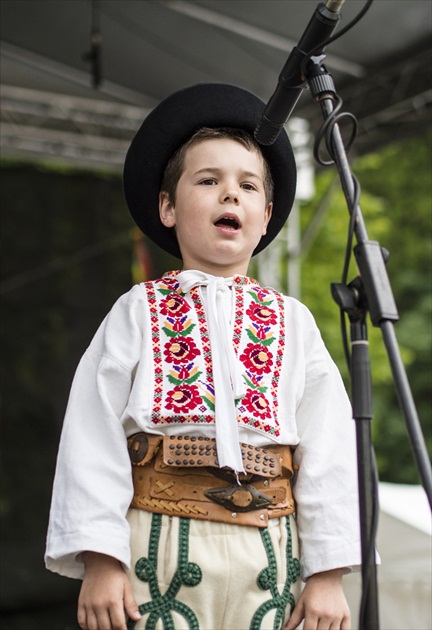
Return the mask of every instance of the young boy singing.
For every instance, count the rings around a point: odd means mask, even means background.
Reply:
[[[136,223],[155,243],[182,260],[181,270],[169,272],[160,279],[136,285],[115,303],[80,362],[72,387],[59,450],[46,554],[46,567],[61,574],[83,580],[78,607],[78,623],[85,630],[140,628],[223,630],[295,629],[303,620],[306,630],[349,629],[351,616],[342,590],[342,575],[360,563],[354,423],[347,394],[310,313],[300,302],[260,285],[247,275],[250,259],[274,239],[290,212],[295,192],[295,165],[290,143],[284,131],[272,146],[259,148],[252,135],[265,105],[254,95],[235,86],[203,83],[177,92],[161,102],[145,120],[129,148],[124,173],[125,198]]]

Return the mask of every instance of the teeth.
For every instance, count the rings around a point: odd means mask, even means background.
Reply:
[[[216,225],[226,225],[235,229],[237,229],[239,226],[238,222],[233,218],[227,217],[223,217],[217,221]]]

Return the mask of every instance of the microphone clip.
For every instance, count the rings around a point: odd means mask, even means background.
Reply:
[[[306,74],[308,85],[312,98],[317,102],[324,98],[329,98],[334,99],[336,92],[335,84],[331,75],[323,64],[325,57],[325,53],[317,56],[312,56],[308,62]]]

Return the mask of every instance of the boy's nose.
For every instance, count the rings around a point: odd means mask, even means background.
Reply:
[[[230,202],[236,204],[237,206],[239,202],[239,198],[237,193],[233,192],[234,191],[228,192],[226,191],[223,196],[223,203],[225,203]]]

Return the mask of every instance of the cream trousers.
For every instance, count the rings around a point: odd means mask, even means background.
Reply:
[[[286,622],[300,592],[297,534],[294,517],[271,519],[266,529],[159,515],[131,508],[128,514],[131,531],[132,564],[129,576],[143,617],[138,623],[129,622],[128,628],[138,630],[279,630]]]

